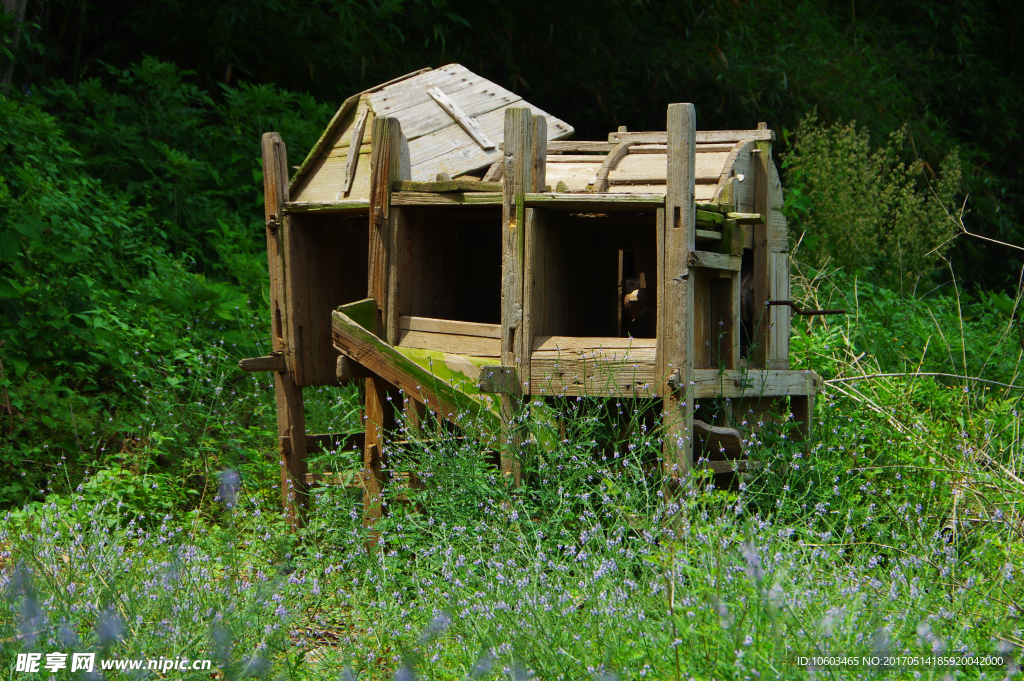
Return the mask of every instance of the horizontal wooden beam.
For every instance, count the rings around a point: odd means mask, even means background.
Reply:
[[[238,366],[241,370],[249,372],[259,372],[286,371],[286,361],[283,353],[279,352],[275,352],[270,355],[261,357],[241,359],[238,363]]]
[[[745,225],[764,224],[764,216],[758,213],[750,213],[728,212],[725,217],[731,220],[736,220],[738,224]]]
[[[736,370],[696,369],[694,373],[694,385],[692,389],[694,398],[728,398],[770,396],[774,397],[816,394],[823,386],[822,378],[812,371],[774,370]]]
[[[736,256],[706,251],[695,251],[690,252],[687,261],[688,267],[715,269],[736,272],[740,272],[742,260],[741,256]]]
[[[744,140],[752,139],[758,141],[774,141],[775,133],[770,130],[721,130],[717,131],[696,131],[696,144],[734,143]],[[609,134],[608,139],[609,143],[619,143],[625,141],[647,144],[667,144],[667,132],[653,131],[655,132],[614,132]]]
[[[500,192],[504,189],[502,183],[465,180],[450,180],[446,181],[419,182],[415,181],[397,181],[393,183],[392,190],[402,192],[420,192],[437,193],[460,192]]]
[[[434,192],[411,192],[403,191],[391,195],[391,204],[403,206],[427,206],[436,205],[449,206],[472,205],[503,205],[503,192],[450,192],[446,193]]]
[[[526,193],[524,197],[525,206],[531,207],[590,212],[634,211],[659,208],[664,206],[665,194],[653,193]]]
[[[365,436],[361,433],[341,434],[332,433],[326,434],[305,434],[306,454],[320,453],[322,451],[337,451],[362,450],[364,446]],[[288,455],[292,454],[291,445],[291,437],[282,435],[279,439],[283,453]]]
[[[330,202],[288,202],[283,204],[282,211],[287,214],[308,213],[348,214],[353,213],[369,212],[369,200],[353,199]]]
[[[501,331],[500,324],[488,324],[412,316],[399,316],[399,329],[413,331],[440,333],[474,336],[501,339]]]

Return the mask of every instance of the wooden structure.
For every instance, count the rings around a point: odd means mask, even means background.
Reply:
[[[382,442],[394,424],[394,405],[407,404],[413,419],[428,409],[444,420],[477,419],[502,453],[502,471],[519,478],[514,453],[520,436],[511,425],[526,396],[661,397],[667,433],[663,462],[669,475],[684,475],[696,464],[718,471],[742,469],[741,451],[727,411],[716,426],[693,417],[707,400],[726,398],[734,413],[790,407],[809,441],[813,396],[822,383],[814,372],[789,370],[790,307],[769,303],[789,300],[789,271],[782,191],[772,156],[773,133],[763,124],[754,130],[697,132],[693,105],[670,104],[664,132],[630,132],[622,129],[599,141],[564,141],[573,128],[456,64],[407,76],[348,99],[289,184],[283,144],[274,132],[263,136],[274,355],[242,361],[243,368],[276,372],[284,499],[298,521],[308,479],[302,455],[333,436],[305,434],[301,389],[346,380],[365,380],[365,433],[356,444],[363,450],[367,518],[379,513]]]

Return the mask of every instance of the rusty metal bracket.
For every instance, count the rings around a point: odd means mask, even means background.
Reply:
[[[845,309],[813,310],[802,310],[793,301],[768,301],[767,306],[778,306],[782,305],[789,306],[797,315],[812,316],[823,315],[844,314],[846,313]]]

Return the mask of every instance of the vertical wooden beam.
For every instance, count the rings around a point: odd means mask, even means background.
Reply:
[[[688,254],[695,249],[696,210],[695,203],[695,159],[696,143],[695,110],[693,104],[669,104],[667,119],[668,163],[665,210],[659,213],[659,263],[663,264],[659,278],[657,349],[660,393],[663,397],[663,416],[665,423],[664,464],[667,475],[674,477],[687,475],[693,466],[692,424],[693,420],[694,302],[693,282],[687,263]]]
[[[771,141],[760,141],[755,143],[755,151],[753,160],[755,188],[754,211],[761,214],[765,220],[753,228],[754,326],[752,337],[753,350],[752,354],[753,366],[759,368],[768,368],[768,361],[772,354],[770,329],[772,313],[767,303],[771,298],[773,267],[770,221],[769,168],[771,161]],[[768,129],[764,122],[758,124],[758,130]]]
[[[524,324],[524,317],[530,314],[529,305],[524,304],[526,268],[526,216],[524,193],[543,190],[546,153],[546,123],[543,117],[533,115],[529,108],[506,109],[504,135],[504,183],[502,255],[502,309],[501,313],[502,363],[516,368],[522,392],[529,392],[529,375],[532,338],[528,338],[530,324]],[[502,413],[505,426],[501,459],[502,474],[513,476],[518,485],[521,475],[518,459],[521,439],[517,432],[517,422],[521,414],[521,395],[502,395]]]
[[[375,332],[380,338],[389,339],[389,310],[397,306],[389,287],[393,229],[392,220],[398,221],[397,213],[393,215],[390,203],[391,188],[395,180],[402,179],[402,135],[399,120],[387,117],[373,119],[370,162],[371,182],[369,222],[368,295],[376,301],[378,306]],[[381,494],[384,480],[381,470],[384,463],[384,439],[386,431],[394,426],[394,406],[387,400],[389,384],[378,378],[368,378],[365,385],[365,410],[364,414],[365,438],[363,462],[364,504],[364,524],[372,525],[383,513]]]
[[[287,290],[288,265],[295,267],[299,264],[289,260],[286,246],[289,236],[288,221],[282,212],[282,206],[288,199],[288,172],[286,148],[278,133],[264,133],[262,140],[266,230],[270,279],[272,350],[290,356],[289,339],[293,337],[290,321]],[[305,459],[306,444],[302,389],[296,384],[293,361],[284,371],[275,373],[275,393],[277,408],[279,455],[281,463],[281,484],[283,508],[293,529],[301,526],[308,499],[305,483],[307,470]]]

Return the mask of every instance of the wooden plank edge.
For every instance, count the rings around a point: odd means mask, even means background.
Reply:
[[[242,359],[238,361],[238,368],[247,372],[278,372],[286,370],[286,361],[283,352],[275,352],[267,356]]]

